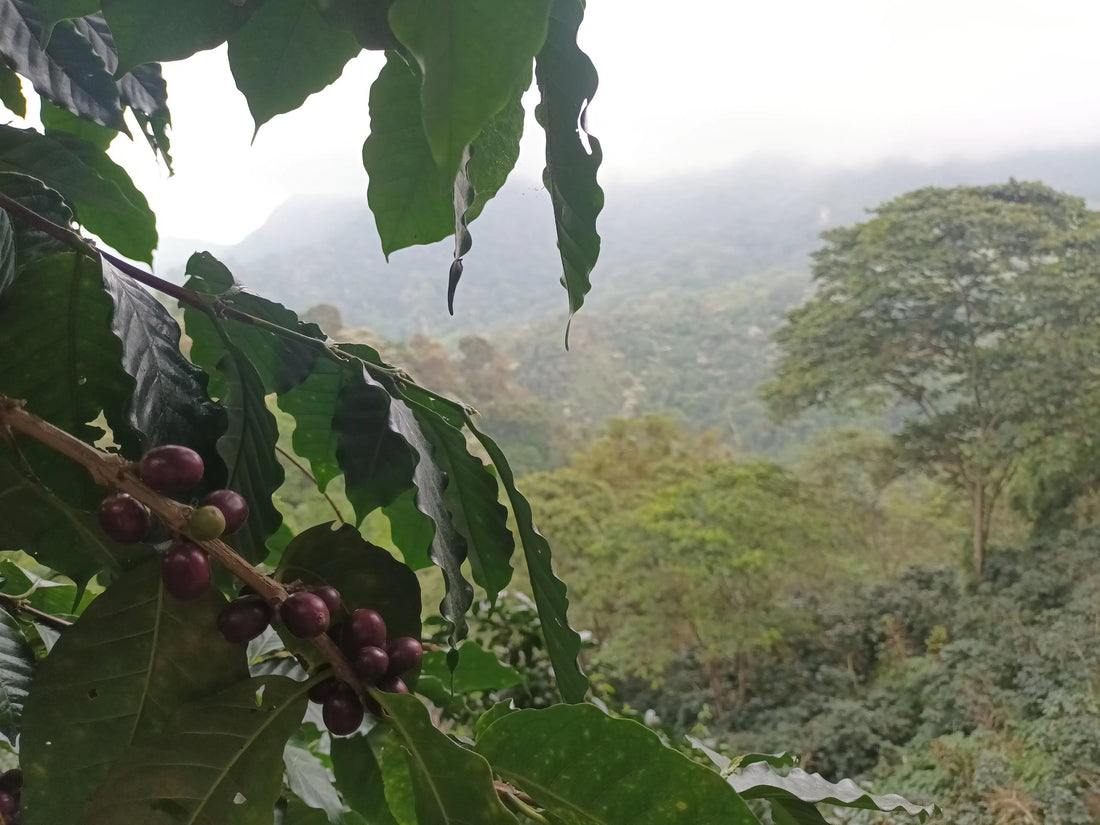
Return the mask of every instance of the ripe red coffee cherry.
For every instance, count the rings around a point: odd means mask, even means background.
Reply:
[[[387,693],[398,693],[407,694],[410,692],[406,684],[401,678],[395,677],[391,677],[384,680],[378,684],[378,689]]]
[[[325,585],[309,587],[310,592],[314,593],[323,599],[330,613],[330,617],[336,614],[340,610],[342,600],[339,591],[334,587]]]
[[[351,655],[356,651],[364,647],[372,646],[385,648],[387,632],[384,619],[378,612],[370,609],[362,608],[353,611],[347,623],[343,635],[342,643],[346,651]]]
[[[157,491],[168,493],[184,492],[198,484],[202,480],[204,472],[203,461],[196,451],[178,445],[166,445],[149,450],[139,461],[139,475],[144,482]]]
[[[141,541],[147,534],[151,525],[151,517],[147,507],[126,493],[119,493],[105,498],[98,510],[98,521],[105,534],[119,543],[132,543]]]
[[[386,675],[389,667],[389,656],[381,647],[369,646],[360,649],[352,660],[353,668],[358,676],[366,683],[375,684]]]
[[[300,591],[290,595],[280,606],[280,617],[286,627],[292,634],[301,638],[312,638],[325,632],[329,626],[330,614],[324,600],[316,594],[308,591]]]
[[[183,600],[192,600],[202,595],[211,586],[211,569],[204,551],[197,545],[189,541],[178,541],[171,546],[161,559],[161,573],[166,590],[174,597]]]
[[[352,733],[359,728],[364,718],[364,710],[357,695],[349,686],[340,684],[336,686],[323,701],[322,716],[325,724],[329,731],[335,735],[346,735]]]
[[[23,785],[23,778],[22,771],[16,767],[0,774],[0,790],[18,795]]]
[[[272,616],[272,610],[261,596],[251,595],[238,598],[228,604],[220,611],[217,622],[218,629],[226,640],[235,644],[243,644],[261,635],[268,626]]]
[[[329,694],[336,688],[339,683],[333,678],[329,678],[317,683],[311,687],[307,695],[309,700],[315,703],[323,703]]]
[[[221,511],[225,519],[225,526],[224,531],[225,535],[233,534],[245,524],[249,515],[249,507],[243,496],[231,490],[221,489],[210,493],[202,499],[199,506],[213,506]]]
[[[390,661],[388,674],[392,676],[398,676],[411,670],[418,666],[422,660],[423,650],[422,644],[416,639],[409,637],[401,637],[391,642],[387,650]]]

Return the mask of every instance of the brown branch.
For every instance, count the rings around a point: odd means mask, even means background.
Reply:
[[[221,540],[197,541],[190,536],[188,525],[193,508],[166,497],[144,484],[133,470],[132,464],[116,455],[102,452],[25,410],[23,403],[0,395],[0,424],[39,442],[84,467],[96,483],[127,493],[145,505],[172,532],[186,537],[200,546],[224,568],[262,597],[276,610],[290,593],[283,584],[258,571]],[[336,644],[328,635],[322,634],[311,641],[331,664],[336,676],[362,693],[362,688],[349,663]]]
[[[35,623],[50,627],[61,632],[71,626],[73,623],[32,607],[23,600],[0,594],[0,605],[10,613],[17,614],[24,613],[30,616]]]

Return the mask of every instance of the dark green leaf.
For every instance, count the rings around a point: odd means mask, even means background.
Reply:
[[[300,724],[307,704],[306,684],[275,675],[242,681],[210,697],[193,702],[178,711],[163,734],[129,749],[113,768],[104,785],[85,805],[82,822],[86,825],[118,825],[125,822],[146,825],[178,825],[184,823],[231,823],[235,825],[271,825],[272,811],[282,788],[283,746]]]
[[[401,741],[407,754],[410,773],[415,792],[416,812],[419,825],[459,825],[463,823],[477,823],[481,825],[515,825],[516,820],[503,806],[494,789],[492,772],[483,758],[454,742],[434,726],[426,708],[414,696],[398,694],[376,694],[388,715],[390,725]]]
[[[325,14],[351,31],[363,48],[374,50],[399,49],[400,45],[389,26],[388,13],[393,0],[335,0],[330,4],[326,4]]]
[[[5,611],[0,610],[0,733],[11,743],[15,743],[21,728],[24,703],[33,683],[35,658],[16,620]]]
[[[521,684],[521,678],[516,670],[500,662],[495,655],[470,641],[466,641],[458,649],[459,657],[457,666],[452,672],[447,663],[447,653],[443,651],[425,652],[422,665],[422,675],[436,677],[451,691],[461,694],[498,690]]]
[[[395,0],[388,17],[393,31],[418,62],[424,79],[421,91],[423,129],[436,166],[448,180],[456,177],[464,151],[477,137],[492,117],[507,105],[515,90],[515,78],[524,74],[546,38],[550,0],[516,3],[509,0],[471,0],[459,7],[420,0]]]
[[[320,346],[311,342],[277,335],[262,326],[233,321],[219,322],[216,331],[210,318],[192,310],[188,314],[189,333],[192,326],[203,341],[197,344],[202,350],[210,340],[210,347],[219,348],[222,335],[228,336],[241,350],[259,373],[266,393],[285,393],[306,379],[319,355]],[[236,282],[227,268],[210,254],[205,252],[192,255],[187,264],[187,288],[216,298],[216,306],[229,307],[296,333],[305,338],[324,342],[325,336],[318,326],[301,322],[295,313],[281,305],[249,292]]]
[[[26,118],[26,99],[23,94],[19,77],[4,61],[0,60],[0,102],[16,115],[22,118]]]
[[[31,175],[62,194],[75,211],[79,221],[124,255],[136,260],[150,261],[157,242],[155,218],[147,203],[123,169],[94,147],[78,139],[64,136],[44,136],[33,130],[22,130],[0,125],[0,170]]]
[[[781,774],[765,762],[755,762],[728,776],[728,783],[746,799],[762,799],[798,808],[797,801],[816,805],[821,803],[851,808],[889,812],[902,811],[922,822],[939,810],[933,805],[925,806],[915,805],[897,794],[873,795],[865,791],[848,778],[836,783],[830,782],[818,774],[811,774],[795,767]]]
[[[67,576],[82,586],[103,568],[118,572],[147,555],[148,548],[141,546],[126,546],[115,543],[102,532],[93,516],[77,510],[23,474],[14,462],[9,447],[0,447],[0,503],[5,514],[5,529],[0,532],[0,551],[25,551],[41,563]],[[70,464],[67,469],[71,473],[84,473]]]
[[[406,564],[413,570],[420,570],[432,565],[430,553],[435,533],[434,523],[420,512],[416,507],[417,492],[415,488],[411,488],[382,510],[390,524],[391,540],[400,551]]]
[[[31,81],[37,93],[61,107],[101,125],[125,132],[126,128],[116,83],[88,41],[77,32],[70,22],[57,25],[44,49],[38,39],[42,26],[35,4],[26,0],[0,0],[0,51],[13,69]]]
[[[530,85],[531,77],[529,69],[523,76],[506,106],[490,119],[481,134],[471,146],[471,155],[467,170],[468,177],[474,189],[474,199],[467,209],[465,216],[467,222],[471,222],[480,215],[484,207],[496,194],[503,185],[518,161],[525,116],[521,98]]]
[[[319,489],[323,492],[331,481],[341,473],[337,457],[338,436],[333,421],[339,396],[347,383],[354,383],[354,374],[342,364],[327,358],[317,358],[309,375],[303,382],[278,398],[279,407],[294,418],[295,424],[292,441],[295,453],[309,461],[312,473]]]
[[[67,135],[82,139],[101,151],[106,151],[118,132],[113,128],[100,125],[80,117],[43,99],[40,108],[40,119],[48,136]]]
[[[543,710],[520,710],[497,719],[481,735],[475,748],[504,780],[529,793],[543,809],[572,823],[601,823],[605,825],[656,825],[759,824],[742,799],[715,773],[665,746],[656,734],[634,721],[609,717],[592,705],[557,705]]]
[[[375,752],[378,758],[382,774],[385,803],[393,819],[400,825],[420,825],[416,813],[416,790],[414,786],[409,763],[409,754],[402,746],[401,742],[391,730],[378,737]]]
[[[306,530],[293,539],[284,552],[277,576],[284,581],[300,580],[310,584],[328,584],[338,588],[345,604],[351,609],[364,607],[376,610],[384,617],[390,637],[409,636],[420,639],[421,625],[420,621],[421,607],[420,586],[415,574],[384,550],[364,540],[354,527],[346,524],[333,531],[332,524],[321,524]]]
[[[25,707],[21,759],[26,778],[22,804],[29,820],[60,825],[91,821],[79,813],[82,803],[106,778],[114,760],[133,753],[133,743],[144,742],[170,728],[170,717],[184,704],[209,695],[247,676],[243,650],[226,642],[213,628],[224,599],[213,591],[196,600],[184,602],[169,598],[161,585],[159,565],[152,560],[123,575],[86,609],[74,626],[67,629],[40,667]],[[124,818],[116,821],[153,821]]]
[[[331,756],[336,780],[346,802],[371,825],[397,825],[387,805],[381,769],[370,740],[376,737],[373,730],[369,736],[358,735],[347,737],[333,738],[331,744]]]
[[[297,109],[308,96],[326,87],[339,77],[346,63],[362,49],[349,31],[325,18],[314,0],[267,0],[256,10],[248,25],[229,36],[229,61],[237,87],[245,95],[257,129],[274,116]]]
[[[595,93],[598,79],[591,61],[577,46],[576,37],[584,12],[584,0],[553,0],[549,30],[545,45],[536,60],[535,76],[542,97],[535,116],[546,132],[546,165],[542,177],[553,205],[559,250],[564,270],[562,282],[568,291],[571,315],[579,309],[591,287],[589,277],[600,253],[600,238],[596,230],[596,219],[604,204],[604,195],[595,178],[603,156],[599,141],[586,132],[585,111]],[[586,149],[582,137],[586,137],[590,151]]]
[[[530,505],[516,487],[514,477],[505,457],[494,441],[471,425],[473,431],[485,449],[497,472],[508,496],[523,546],[529,576],[544,635],[560,692],[565,702],[583,702],[589,683],[580,668],[578,660],[581,644],[580,636],[569,626],[567,617],[568,599],[565,585],[553,572],[550,547],[546,539],[534,527]]]
[[[121,368],[122,346],[111,330],[113,310],[98,262],[72,253],[58,253],[29,264],[20,278],[0,297],[0,393],[27,401],[27,409],[84,441],[94,443],[104,432],[90,423],[103,412],[116,440],[136,458],[140,448],[124,414],[135,386],[132,378]]]
[[[128,411],[128,420],[142,436],[145,448],[166,444],[178,444],[192,448],[202,456],[206,469],[204,485],[214,490],[225,485],[225,470],[217,450],[218,439],[226,430],[226,412],[209,399],[207,392],[208,376],[184,357],[179,348],[181,329],[162,304],[141,286],[115,269],[110,263],[103,260],[104,283],[114,305],[112,329],[122,346],[122,366],[136,383]]]
[[[474,579],[486,592],[493,604],[498,593],[507,586],[512,576],[510,561],[516,542],[507,524],[508,511],[500,502],[497,481],[480,460],[468,452],[464,434],[427,408],[413,405],[412,409],[421,430],[430,442],[435,465],[444,475],[443,501],[455,530],[463,540]]]
[[[349,366],[349,377],[341,384],[332,421],[337,437],[337,459],[345,477],[347,499],[352,503],[359,521],[377,507],[389,505],[403,492],[413,486],[417,457],[394,423],[392,414],[393,400],[382,385],[372,379],[362,364]]]
[[[60,194],[33,177],[11,172],[2,172],[0,176],[0,191],[58,225],[68,227],[73,219],[72,212]],[[50,236],[24,222],[15,221],[16,267],[18,271],[27,263],[43,255],[48,251],[65,251],[69,249]]]
[[[297,744],[293,740],[286,745],[283,754],[283,760],[287,783],[292,792],[309,807],[323,811],[328,821],[338,823],[345,808],[333,783],[333,776],[316,755],[307,748]]]
[[[158,0],[101,0],[102,11],[114,35],[119,57],[118,71],[126,72],[143,63],[180,60],[200,51],[218,46],[247,21],[257,3],[238,4],[224,0],[174,0],[170,4]]]
[[[82,17],[96,12],[100,6],[100,0],[36,0],[35,4],[41,18],[42,25],[41,40],[46,41],[55,24],[61,20]]]

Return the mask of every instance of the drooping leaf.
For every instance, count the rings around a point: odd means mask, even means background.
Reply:
[[[507,524],[508,511],[500,502],[497,481],[480,460],[469,453],[463,433],[449,424],[430,409],[413,404],[412,409],[421,430],[430,442],[435,465],[444,475],[443,501],[455,530],[463,539],[474,581],[484,589],[494,604],[498,593],[509,583],[513,572],[510,561],[516,542]]]
[[[80,813],[83,803],[111,772],[113,761],[132,753],[135,743],[145,742],[169,729],[171,716],[186,703],[205,697],[247,676],[243,651],[212,630],[224,598],[213,592],[193,601],[180,601],[167,596],[161,583],[159,565],[152,560],[123,575],[85,610],[78,622],[67,629],[40,667],[25,707],[21,760],[24,773],[23,808],[28,821],[66,825],[91,821]]]
[[[390,504],[414,483],[417,457],[408,442],[398,430],[392,416],[393,400],[382,385],[372,379],[364,365],[349,365],[350,379],[341,384],[332,421],[337,437],[337,459],[345,477],[346,494],[355,509],[357,521],[361,521],[373,509]]]
[[[68,227],[73,219],[72,211],[65,202],[60,193],[32,177],[11,172],[2,172],[0,176],[0,191],[58,225]],[[61,251],[67,249],[60,242],[22,221],[15,221],[16,270],[21,269],[27,263],[43,255],[48,251]]]
[[[571,823],[599,823],[603,825],[700,825],[759,824],[745,802],[715,773],[664,745],[656,734],[632,720],[611,718],[592,705],[579,704],[522,710],[501,716],[480,735],[475,748],[504,780],[529,793],[541,807]]]
[[[381,769],[370,740],[377,737],[373,730],[371,734],[334,738],[331,743],[331,755],[335,777],[345,799],[352,809],[373,825],[398,825],[387,805]]]
[[[422,665],[422,677],[430,676],[437,679],[450,690],[460,694],[498,690],[521,684],[522,680],[517,670],[500,662],[495,655],[467,639],[458,649],[458,664],[452,671],[447,662],[447,653],[443,651],[431,651],[424,654]]]
[[[452,197],[453,177],[440,172],[436,165],[423,130],[420,99],[420,73],[395,53],[390,51],[385,65],[372,85],[369,100],[371,128],[363,147],[363,163],[369,177],[367,198],[376,223],[383,252],[387,257],[396,250],[414,245],[431,243],[447,236],[455,229]]]
[[[484,448],[497,471],[508,497],[517,525],[543,633],[561,696],[567,702],[582,702],[589,684],[579,665],[578,658],[581,646],[580,636],[569,626],[567,614],[568,600],[565,584],[553,573],[550,545],[533,525],[531,506],[516,487],[513,474],[503,453],[493,440],[471,425],[472,430]]]
[[[286,548],[277,574],[280,579],[288,582],[298,580],[311,584],[327,584],[337,587],[346,606],[352,609],[364,607],[376,610],[384,616],[389,637],[410,636],[420,639],[421,625],[421,605],[420,586],[415,574],[384,550],[364,540],[352,525],[343,525],[334,531],[332,523],[315,526],[304,531],[294,538]]]
[[[0,171],[31,175],[62,194],[82,224],[124,255],[132,259],[149,262],[157,242],[155,218],[144,197],[134,186],[126,172],[101,151],[79,139],[65,136],[44,136],[31,129],[23,130],[0,125]]]
[[[419,825],[459,825],[463,823],[478,823],[482,825],[515,825],[516,820],[504,807],[494,789],[492,771],[484,759],[476,753],[457,744],[434,726],[427,710],[414,696],[399,694],[376,694],[387,713],[389,723],[405,748],[415,794],[416,814]]]
[[[113,307],[106,290],[98,262],[73,253],[56,253],[28,265],[23,274],[0,298],[0,393],[26,401],[28,410],[84,441],[94,443],[104,432],[91,424],[102,412],[114,432],[114,439],[136,459],[140,449],[135,435],[128,425],[125,411],[133,391],[134,381],[121,367],[122,345],[111,330]]]
[[[525,115],[521,98],[531,84],[531,75],[529,70],[522,78],[505,107],[489,120],[482,132],[471,146],[471,155],[467,168],[467,174],[474,190],[474,196],[465,213],[467,223],[472,221],[480,215],[484,207],[496,194],[504,184],[519,158]]]
[[[847,778],[835,783],[826,780],[819,774],[812,774],[795,767],[781,773],[765,762],[755,762],[729,775],[728,783],[746,799],[761,799],[788,807],[792,814],[798,811],[800,802],[812,805],[827,804],[850,808],[888,812],[901,811],[915,817],[922,823],[939,810],[933,805],[923,806],[914,804],[896,794],[872,795]]]
[[[112,329],[122,346],[122,366],[136,383],[128,411],[128,420],[143,437],[144,448],[166,444],[177,444],[195,449],[205,461],[204,485],[212,490],[224,486],[226,478],[225,468],[217,450],[218,439],[226,431],[226,413],[207,394],[207,375],[184,358],[179,347],[181,329],[159,301],[138,284],[118,271],[108,261],[102,260],[103,279],[114,306]]]
[[[416,507],[417,492],[415,488],[411,488],[382,509],[389,523],[391,539],[401,553],[405,563],[413,570],[419,570],[432,566],[430,552],[435,533],[434,523],[420,512]]]
[[[118,72],[127,72],[140,64],[184,59],[198,51],[217,47],[246,22],[257,3],[233,3],[226,0],[179,0],[166,4],[156,0],[101,0],[102,12],[115,38],[119,59]]]
[[[0,103],[21,118],[26,118],[26,99],[23,94],[19,77],[4,61],[0,59]]]
[[[596,177],[603,156],[599,141],[588,133],[585,122],[585,111],[596,90],[598,78],[590,59],[577,46],[576,37],[584,12],[584,0],[554,0],[546,43],[536,60],[535,77],[542,99],[536,110],[536,118],[546,133],[546,165],[542,178],[552,200],[559,249],[563,266],[562,284],[567,288],[571,315],[580,308],[591,286],[589,277],[599,255],[600,238],[596,230],[596,219],[604,204],[604,196]],[[582,135],[586,138],[590,151],[585,146]]]
[[[335,0],[323,8],[328,17],[346,27],[358,41],[363,48],[374,50],[399,49],[400,45],[389,26],[388,11],[394,0]]]
[[[147,554],[146,547],[120,545],[107,537],[99,527],[93,515],[77,510],[23,473],[7,445],[0,445],[0,496],[5,514],[5,529],[0,532],[0,551],[24,551],[41,563],[67,576],[82,586],[102,569],[117,571],[127,568]],[[69,473],[84,473],[70,464]]]
[[[228,48],[230,65],[238,89],[244,94],[257,129],[274,116],[297,109],[308,96],[326,87],[339,77],[346,63],[360,51],[361,47],[351,32],[325,18],[315,0],[266,0],[253,15],[246,26],[230,35]]]
[[[525,71],[546,40],[550,0],[517,3],[506,0],[471,0],[459,7],[420,0],[395,0],[388,17],[394,33],[417,61],[423,77],[421,92],[423,129],[436,166],[446,178],[452,180],[458,172],[464,151],[480,134],[490,119],[506,106],[514,91],[514,78]]]
[[[236,825],[270,825],[282,784],[284,744],[300,724],[307,704],[307,684],[276,676],[248,679],[179,709],[163,733],[129,749],[113,767],[102,788],[85,803],[82,822],[88,825],[117,825],[122,822],[146,825],[178,825],[182,823],[232,823]]]
[[[338,823],[342,822],[342,813],[346,810],[333,783],[333,776],[317,756],[307,748],[297,743],[292,739],[286,746],[283,752],[283,761],[287,783],[293,793],[309,807],[323,811],[328,822]]]
[[[96,12],[100,6],[100,0],[36,0],[35,4],[37,8],[41,19],[42,31],[35,34],[41,34],[41,41],[45,42],[56,23],[64,19],[79,18]]]
[[[68,22],[57,24],[45,49],[40,45],[39,36],[42,26],[36,6],[28,0],[0,0],[0,50],[10,66],[30,81],[38,94],[63,108],[101,125],[125,132],[126,128],[116,83],[87,40]]]
[[[0,610],[0,733],[11,743],[15,743],[21,729],[24,703],[33,683],[35,664],[35,658],[17,621],[4,610]]]
[[[204,351],[208,346],[217,350],[223,335],[231,339],[249,360],[258,373],[266,393],[284,393],[301,383],[309,374],[319,354],[319,346],[308,341],[280,336],[258,324],[242,323],[231,319],[215,324],[210,316],[191,311],[187,315],[189,327],[194,327],[197,346]],[[317,325],[301,322],[294,312],[279,304],[252,293],[236,282],[229,270],[208,252],[193,254],[187,264],[187,288],[216,298],[216,308],[225,306],[285,329],[305,338],[323,342],[326,337]]]

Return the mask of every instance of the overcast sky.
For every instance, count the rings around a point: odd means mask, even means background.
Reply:
[[[1100,3],[1090,0],[792,0],[722,3],[711,0],[590,0],[581,42],[600,72],[600,89],[590,109],[589,126],[604,144],[605,164],[601,180],[613,193],[615,184],[726,166],[747,158],[786,156],[826,163],[863,164],[894,156],[920,160],[991,156],[1021,149],[1100,143]],[[244,101],[233,85],[223,48],[165,67],[173,116],[173,152],[177,174],[169,180],[145,147],[119,138],[111,153],[128,168],[155,208],[162,235],[231,242],[255,228],[284,199],[300,192],[366,193],[359,151],[368,128],[367,101],[370,83],[382,63],[379,55],[366,53],[349,64],[339,82],[311,98],[302,109],[265,124],[251,146],[253,126]],[[542,133],[529,118],[523,156],[511,185],[537,186]]]

